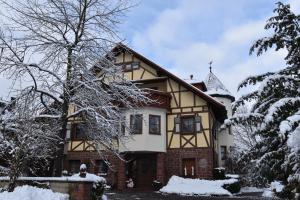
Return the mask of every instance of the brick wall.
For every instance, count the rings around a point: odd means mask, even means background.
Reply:
[[[166,183],[166,164],[165,166],[166,158],[166,154],[164,153],[159,153],[157,154],[156,169],[156,179],[160,182],[164,184]]]
[[[166,175],[168,180],[172,175],[182,176],[182,159],[187,158],[195,158],[195,177],[200,178],[208,179],[212,179],[213,177],[213,149],[211,148],[193,148],[189,149],[188,148],[184,149],[168,149],[166,155],[166,168],[167,172]]]

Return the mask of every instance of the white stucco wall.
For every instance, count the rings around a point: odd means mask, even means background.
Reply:
[[[124,144],[120,143],[119,147],[119,151],[121,152],[130,151],[145,151],[162,152],[166,152],[166,110],[164,109],[150,107],[146,107],[133,111],[127,110],[124,114],[129,125],[130,122],[130,115],[133,114],[142,114],[143,116],[143,125],[142,134],[131,135],[127,132],[124,134],[130,137],[125,141],[124,140]],[[161,117],[161,135],[155,135],[149,134],[149,115],[160,115]]]
[[[232,147],[234,143],[234,136],[231,134],[229,129],[226,129],[219,132],[217,138],[217,146],[218,160],[219,166],[225,166],[225,161],[221,159],[221,146],[226,146],[227,150],[227,153],[229,153],[231,145]],[[227,115],[229,119],[232,115],[232,113],[231,100],[227,98],[221,97],[213,97],[217,100],[225,105],[227,111]]]

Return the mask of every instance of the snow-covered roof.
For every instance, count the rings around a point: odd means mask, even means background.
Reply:
[[[215,74],[210,71],[210,72],[207,76],[205,80],[205,83],[207,88],[207,92],[204,93],[214,96],[212,95],[215,95],[233,97],[234,99],[234,97],[226,88],[224,84],[219,80]]]

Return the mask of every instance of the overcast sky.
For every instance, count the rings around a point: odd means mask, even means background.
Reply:
[[[121,27],[120,32],[126,40],[125,43],[146,57],[167,69],[182,78],[187,79],[192,73],[198,81],[205,79],[209,69],[209,61],[213,60],[213,71],[233,94],[237,94],[236,90],[239,83],[248,76],[265,72],[278,70],[284,66],[284,59],[285,52],[277,52],[271,51],[260,57],[256,57],[255,55],[249,56],[249,49],[252,43],[257,39],[268,34],[263,28],[266,20],[266,19],[271,16],[277,0],[162,0],[141,0],[138,6],[132,8]],[[9,82],[0,76],[0,96],[7,98],[8,94]],[[290,0],[285,2],[289,2],[293,11],[300,14],[300,0]]]
[[[260,57],[256,57],[255,55],[249,56],[249,49],[255,40],[268,34],[264,29],[264,25],[266,21],[272,14],[275,4],[279,0],[162,0],[141,0],[140,5],[131,10],[128,16],[127,21],[122,27],[122,31],[127,41],[128,45],[148,58],[172,72],[178,76],[185,79],[192,73],[197,80],[204,80],[209,70],[209,61],[213,59],[213,71],[233,94],[237,94],[237,85],[248,76],[265,72],[278,70],[284,66],[284,59],[285,52],[279,52],[271,51]],[[300,14],[300,0],[284,1],[289,2],[293,11]]]

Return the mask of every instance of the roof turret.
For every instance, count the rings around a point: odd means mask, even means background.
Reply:
[[[211,95],[209,96],[218,97],[226,97],[230,99],[233,101],[235,100],[234,96],[227,90],[225,86],[217,77],[212,71],[210,65],[210,71],[208,75],[205,80],[206,88],[207,88],[207,92],[204,93]]]

